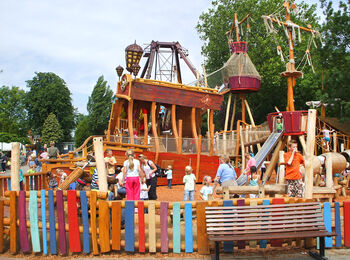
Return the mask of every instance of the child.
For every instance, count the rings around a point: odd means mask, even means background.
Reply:
[[[148,193],[150,189],[150,186],[147,186],[146,182],[146,178],[144,178],[146,177],[142,178],[141,182],[141,186],[140,191],[141,189],[140,195],[140,199],[143,200],[148,200]]]
[[[185,171],[186,175],[183,178],[183,183],[185,183],[184,194],[184,201],[193,201],[194,199],[195,188],[195,184],[196,178],[194,174],[192,174],[192,168],[191,166],[187,166],[185,167]]]
[[[167,174],[168,188],[171,189],[172,183],[172,167],[170,164],[165,172],[166,176]]]
[[[51,190],[52,189],[56,189],[58,185],[57,182],[56,177],[52,172],[48,172],[47,175],[48,180],[48,184]]]
[[[59,169],[58,170],[57,168],[56,173],[60,178],[60,185],[64,182],[67,177],[67,175],[63,170]]]
[[[111,201],[115,199],[114,190],[114,185],[112,184],[111,183],[108,187],[109,191],[108,192],[108,200]]]
[[[36,169],[35,171],[36,165],[34,164],[32,164],[29,169],[28,168],[27,174],[31,174],[36,173]]]
[[[257,173],[257,168],[255,166],[251,166],[250,169],[251,175],[248,186],[258,186],[258,183],[259,177]],[[250,194],[250,198],[256,198],[259,196],[256,194]]]
[[[203,179],[203,185],[205,185],[201,188],[200,193],[200,198],[203,200],[208,200],[208,196],[209,194],[213,194],[213,187],[210,186],[210,185],[212,181],[211,177],[209,176],[205,176]]]
[[[276,123],[276,129],[278,133],[281,133],[283,130],[283,126],[282,119],[279,117],[278,116]]]

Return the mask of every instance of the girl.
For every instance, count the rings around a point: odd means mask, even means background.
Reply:
[[[56,177],[52,172],[48,172],[47,175],[48,182],[50,189],[56,189],[58,185],[57,182]]]
[[[196,178],[194,174],[192,174],[192,168],[191,166],[187,166],[185,167],[185,171],[186,175],[183,178],[183,183],[185,183],[184,196],[184,201],[189,201],[187,200],[193,201],[194,199],[195,188],[195,184]]]
[[[144,178],[146,177],[142,178],[141,187],[140,199],[143,200],[148,200],[148,193],[150,189],[150,186],[147,186],[146,182],[146,178]]]
[[[203,185],[205,185],[201,188],[200,193],[200,198],[203,200],[208,200],[208,196],[209,194],[213,194],[213,187],[210,186],[210,185],[212,181],[210,176],[205,176],[203,179]]]
[[[150,186],[150,189],[148,193],[148,196],[150,200],[156,200],[157,198],[156,187],[157,189],[157,177],[155,173],[157,170],[157,168],[154,163],[150,160],[148,160],[146,156],[142,154],[140,154],[139,157],[138,157],[141,163],[141,167],[144,173],[145,173],[146,181],[147,186]]]
[[[126,151],[126,157],[128,158],[125,162],[124,160],[123,175],[123,183],[125,179],[126,176],[126,199],[129,200],[140,200],[140,175],[142,179],[144,176],[143,171],[142,171],[140,166],[140,162],[134,158],[134,151],[130,149]]]

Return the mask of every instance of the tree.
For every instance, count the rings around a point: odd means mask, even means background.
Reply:
[[[339,7],[336,11],[333,6],[333,1],[322,0],[321,2],[326,18],[322,29],[324,44],[321,53],[322,66],[324,70],[325,80],[324,82],[325,90],[322,94],[322,98],[324,102],[328,103],[327,110],[327,116],[334,116],[340,118],[345,117],[350,119],[350,75],[349,71],[350,65],[350,1],[339,1]]]
[[[27,124],[27,113],[24,102],[25,96],[25,91],[21,90],[17,87],[2,86],[0,89],[0,132],[8,133],[14,136],[20,137],[25,137],[28,129]]]
[[[50,113],[54,113],[57,117],[58,122],[62,128],[63,133],[63,137],[62,141],[67,141],[71,140],[71,132],[74,128],[74,108],[72,104],[71,93],[66,85],[65,81],[55,74],[50,72],[47,73],[39,72],[32,79],[27,81],[27,86],[29,89],[26,96],[26,105],[28,113],[29,122],[33,132],[37,134],[41,133],[43,130],[43,123]]]
[[[63,138],[63,132],[55,114],[54,113],[50,113],[46,119],[43,125],[43,129],[41,134],[42,142],[42,143],[47,144],[51,143],[50,142],[50,141],[54,141],[55,143],[59,143]]]
[[[88,118],[86,115],[78,124],[76,129],[74,137],[75,147],[78,147],[83,144],[84,141],[90,136],[91,136],[91,132],[89,124]]]
[[[248,53],[252,61],[262,78],[261,87],[260,91],[247,97],[249,103],[255,120],[258,124],[266,120],[266,114],[273,112],[276,105],[280,110],[284,110],[286,106],[287,94],[287,86],[285,78],[280,77],[280,73],[285,71],[285,64],[276,53],[276,46],[275,41],[279,42],[285,55],[288,54],[287,45],[288,44],[281,28],[277,24],[274,28],[281,31],[276,37],[267,33],[261,16],[270,14],[274,11],[282,8],[282,1],[278,0],[268,0],[264,1],[248,0],[237,1],[223,0],[212,1],[212,6],[200,16],[197,28],[200,37],[204,42],[202,49],[202,53],[206,58],[206,68],[209,73],[221,68],[230,56],[230,53],[225,34],[231,27],[233,18],[235,12],[241,18],[250,13],[253,19],[250,23],[251,30],[249,34],[249,48]],[[307,108],[305,102],[310,100],[309,98],[315,96],[321,79],[320,74],[311,74],[307,71],[306,76],[307,82],[303,79],[297,79],[297,84],[295,88],[295,103],[296,109],[303,109]],[[311,24],[315,30],[320,28],[317,18],[315,5],[310,6],[302,2],[299,6],[299,13],[291,16],[293,21],[303,26]],[[308,38],[303,35],[303,40],[301,44],[296,44],[295,49],[295,55],[299,62],[305,53]],[[215,124],[222,130],[226,111],[226,104],[223,104],[221,111],[216,111],[215,116]],[[314,60],[315,71],[320,71],[317,61],[318,52],[316,50]],[[241,40],[246,40],[248,35],[241,35]],[[240,107],[238,104],[236,112],[240,113]],[[244,27],[244,34],[248,30]],[[312,87],[309,86],[311,81]]]
[[[104,134],[104,132],[108,127],[109,118],[112,104],[112,100],[113,92],[107,84],[107,81],[105,81],[103,76],[100,76],[98,79],[96,84],[88,101],[87,107],[88,113],[88,121],[90,128],[91,133],[95,135],[99,135]]]

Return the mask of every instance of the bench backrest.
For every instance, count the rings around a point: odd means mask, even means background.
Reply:
[[[259,233],[260,234],[265,233],[268,237],[268,233],[291,232],[324,231],[325,229],[322,211],[320,203],[316,202],[312,202],[310,203],[280,204],[276,205],[241,206],[221,207],[206,207],[206,219],[207,233],[210,235],[246,235]]]

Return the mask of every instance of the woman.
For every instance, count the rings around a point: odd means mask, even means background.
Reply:
[[[253,153],[247,153],[245,156],[247,163],[245,170],[242,173],[237,180],[238,185],[240,186],[247,185],[249,184],[249,180],[251,176],[250,168],[253,166],[257,167],[256,166],[256,161]]]
[[[150,186],[150,189],[148,193],[149,200],[156,200],[157,198],[156,190],[157,184],[157,178],[155,172],[157,171],[157,167],[156,166],[151,160],[147,160],[147,157],[144,155],[142,154],[138,157],[141,163],[142,168],[146,176],[146,182],[147,186]]]
[[[142,178],[144,175],[142,170],[140,166],[140,162],[134,158],[134,151],[132,150],[127,150],[126,153],[126,157],[128,158],[125,162],[124,160],[123,175],[123,182],[124,182],[126,176],[126,199],[129,200],[140,200],[140,177]]]
[[[233,167],[231,166],[229,157],[225,156],[221,157],[220,158],[220,164],[217,171],[216,177],[214,181],[213,191],[215,191],[215,189],[218,183],[223,187],[232,186],[237,186],[236,179],[236,173]]]

